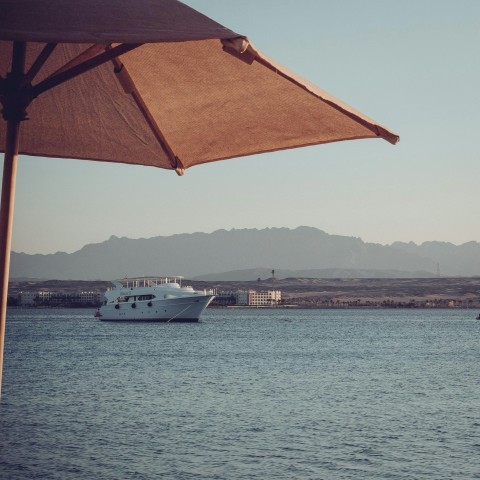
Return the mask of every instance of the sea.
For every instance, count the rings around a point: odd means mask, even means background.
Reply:
[[[475,310],[392,310],[208,309],[199,324],[108,323],[93,318],[94,311],[82,309],[10,309],[7,316],[3,385],[0,413],[0,476],[1,480],[26,479],[149,479],[436,479],[480,479],[480,324]]]

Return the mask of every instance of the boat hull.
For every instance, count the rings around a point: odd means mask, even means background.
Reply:
[[[102,321],[124,322],[122,321],[137,322],[198,322],[202,313],[214,297],[214,295],[198,295],[194,297],[189,297],[166,299],[162,299],[150,301],[140,301],[129,303],[117,304],[118,308],[111,304],[105,305],[100,308],[98,318]]]

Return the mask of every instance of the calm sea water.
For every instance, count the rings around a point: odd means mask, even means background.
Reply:
[[[480,324],[473,310],[207,310],[200,324],[124,324],[99,322],[87,310],[12,310],[8,312],[3,395],[0,411],[0,478],[5,479],[480,479]]]

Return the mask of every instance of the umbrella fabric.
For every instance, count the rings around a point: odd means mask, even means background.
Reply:
[[[118,42],[139,43],[153,43],[157,42],[197,40],[212,38],[232,38],[238,35],[202,14],[176,0],[26,0],[1,0],[0,31],[0,39],[19,41],[71,43],[114,43]]]
[[[21,123],[20,154],[75,158],[148,165],[177,170],[178,174],[191,166],[218,160],[289,148],[343,140],[381,137],[394,144],[399,137],[367,117],[264,56],[246,39],[181,3],[170,0],[141,0],[142,8],[134,7],[132,0],[115,2],[79,1],[73,6],[62,0],[49,1],[49,9],[39,8],[43,1],[1,1],[9,7],[0,23],[0,38],[8,40],[0,43],[0,74],[3,78],[10,67],[12,47],[10,40],[36,42],[27,44],[26,70],[30,67],[48,41],[58,44],[33,82],[38,84],[92,45],[97,43],[101,51],[122,42],[143,44],[113,62],[109,62],[41,94],[28,106],[29,121]],[[5,126],[3,122],[0,127],[0,146],[5,144]],[[18,13],[31,12],[24,20]]]

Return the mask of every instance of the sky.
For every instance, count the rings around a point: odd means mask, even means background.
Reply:
[[[395,241],[444,241],[459,244],[480,239],[480,141],[480,63],[477,56],[480,43],[480,2],[476,0],[362,0],[185,0],[187,4],[234,31],[247,36],[257,49],[401,136],[396,147],[380,139],[349,141],[251,156],[193,167],[181,178],[171,171],[150,167],[72,160],[19,156],[12,248],[15,252],[36,253],[74,252],[87,244],[105,241],[111,236],[141,238],[226,229],[314,226],[331,234],[359,237],[368,242],[390,244]]]

